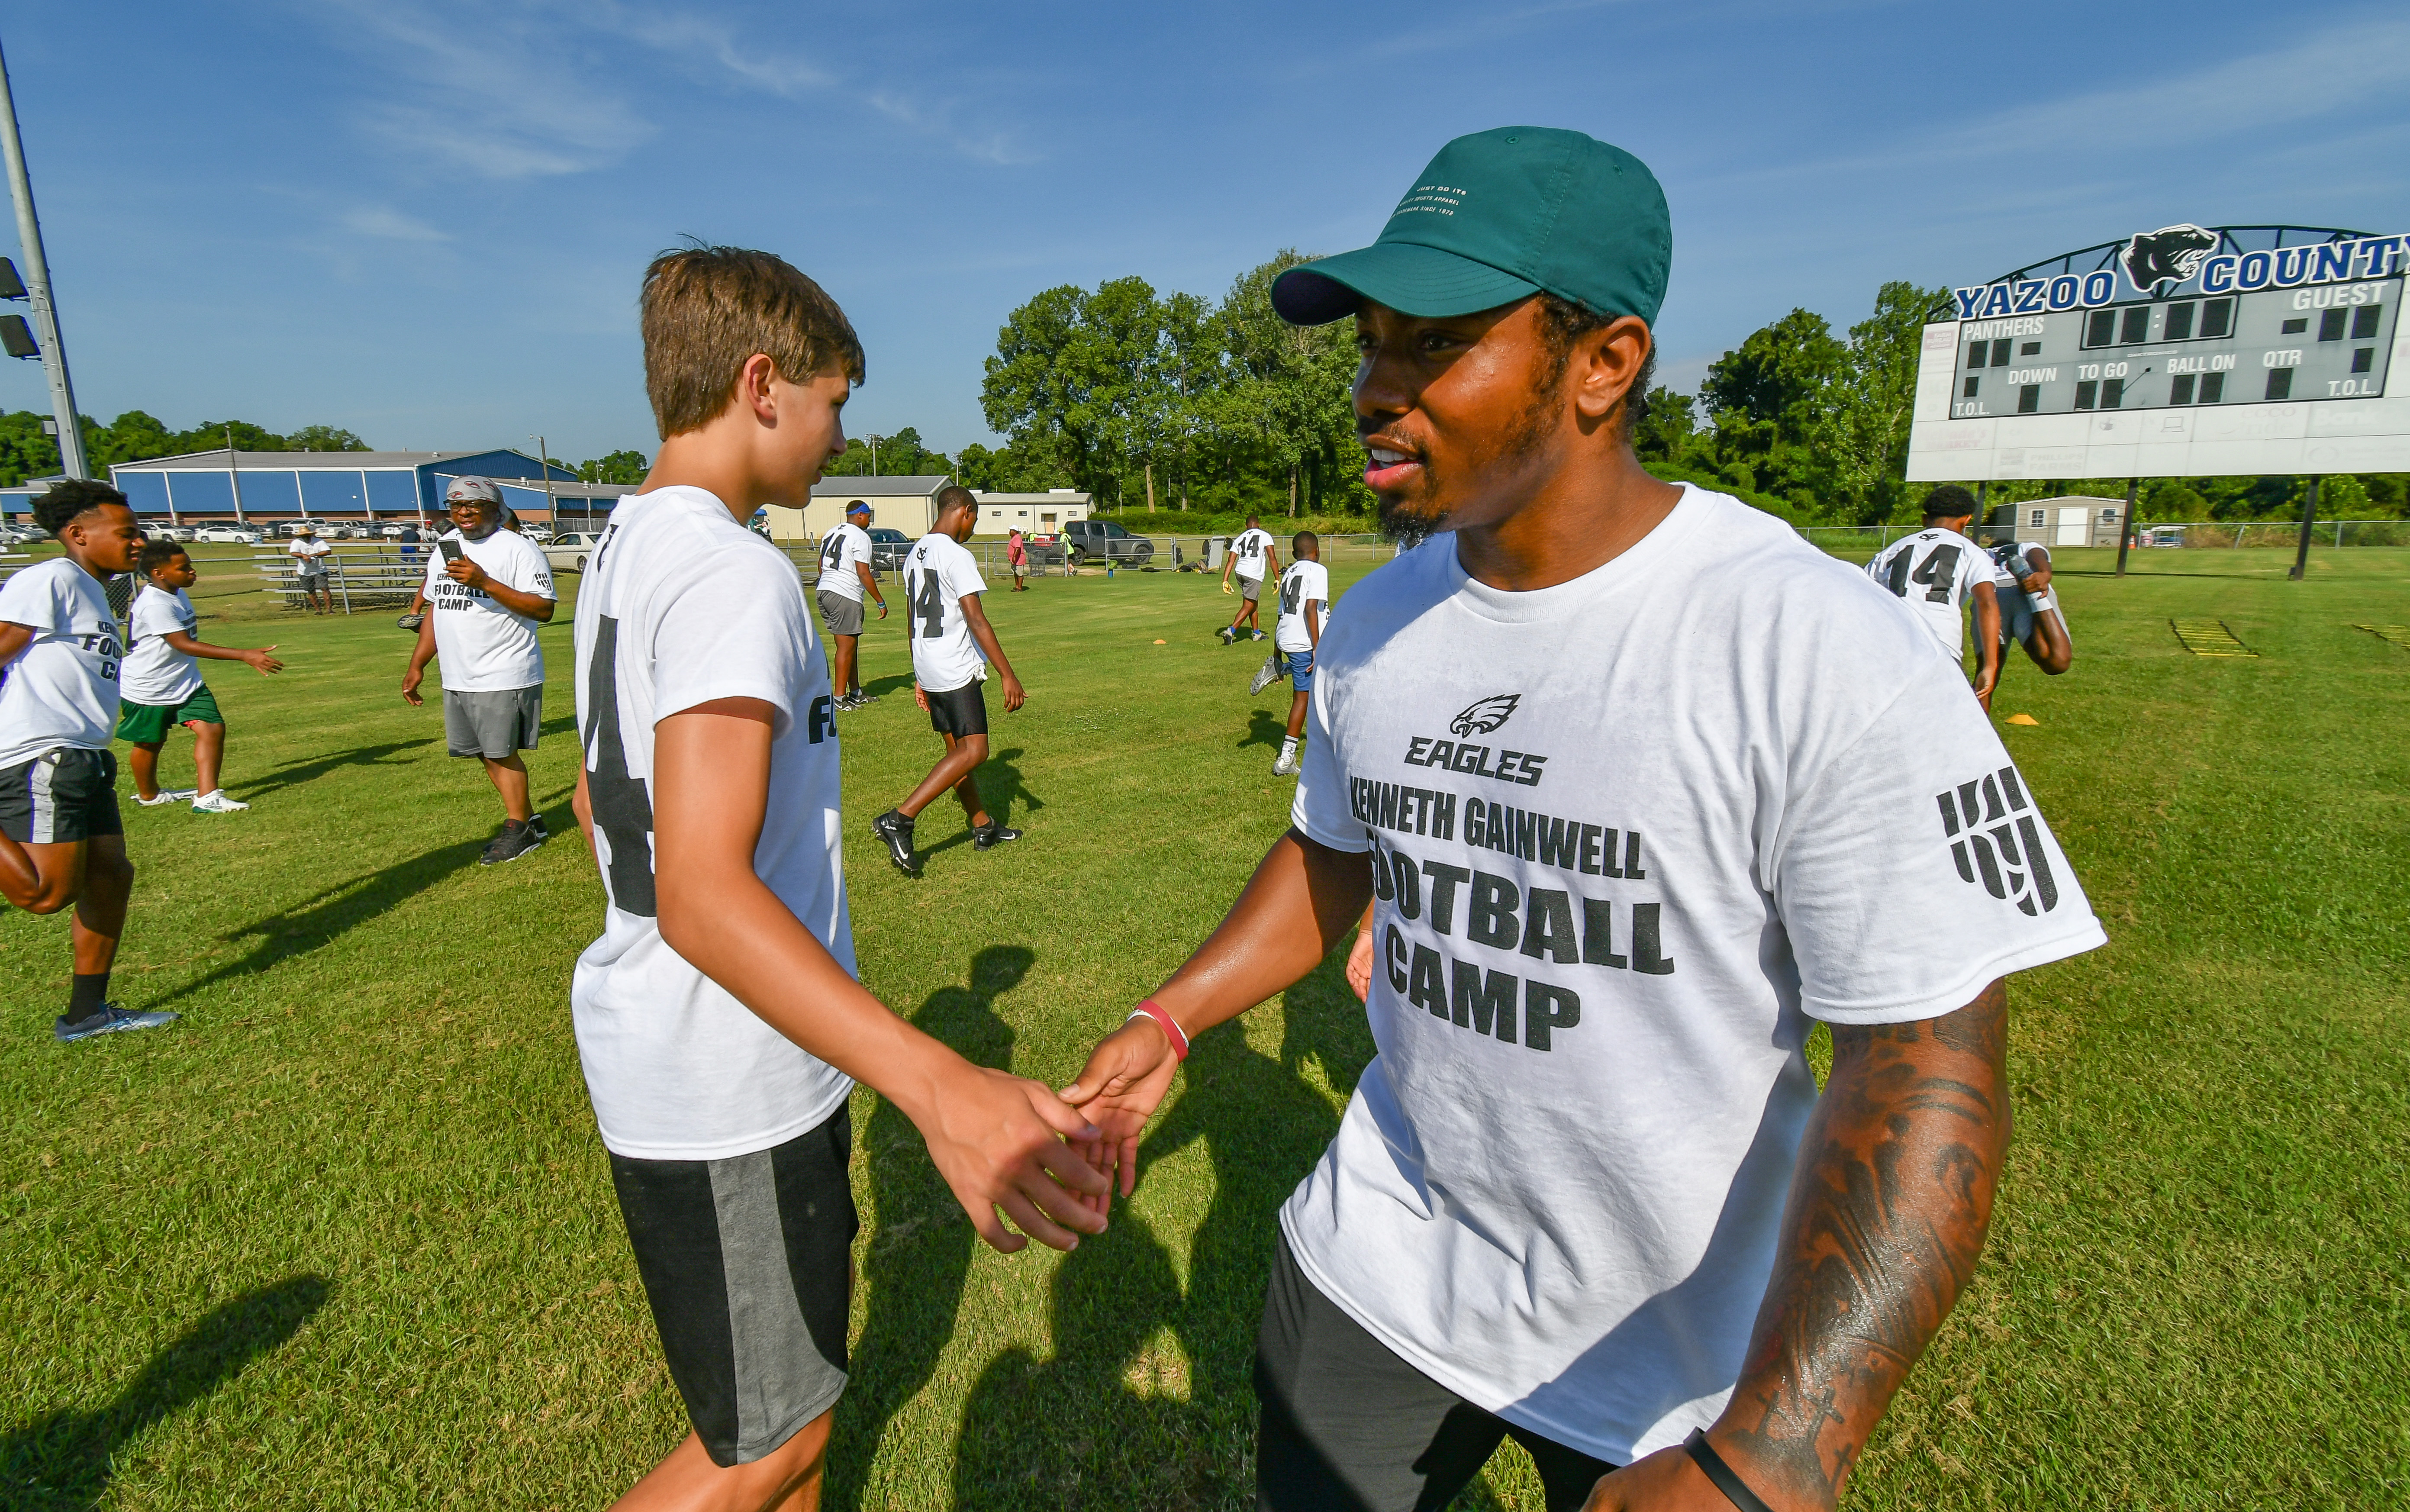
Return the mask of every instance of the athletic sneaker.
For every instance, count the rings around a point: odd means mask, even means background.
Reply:
[[[530,818],[529,824],[539,843],[546,841],[551,837],[544,817],[540,812]]]
[[[1285,660],[1283,656],[1276,652],[1269,657],[1254,676],[1249,691],[1251,696],[1259,694],[1273,682],[1286,677],[1288,674]]]
[[[1292,749],[1284,752],[1278,759],[1272,770],[1273,776],[1293,777],[1299,775],[1300,768],[1300,752]]]
[[[1261,641],[1267,638],[1266,633],[1258,629],[1252,632],[1252,641]]]
[[[222,788],[195,799],[191,810],[196,813],[222,814],[249,810],[250,805],[230,798]]]
[[[544,836],[532,821],[506,821],[501,832],[485,850],[480,857],[480,865],[490,865],[513,861],[526,855],[544,842]]]
[[[84,1018],[72,1024],[62,1015],[54,1020],[54,1040],[64,1043],[108,1034],[136,1031],[167,1025],[177,1021],[179,1014],[163,1011],[130,1011],[114,1003],[106,1003]]]
[[[862,690],[858,690],[851,697],[851,705],[858,709],[879,701],[879,695],[875,695]]]
[[[1236,632],[1232,627],[1225,626],[1217,633],[1223,644],[1227,647],[1233,644]]]
[[[984,850],[1001,844],[1017,840],[1023,836],[1024,831],[991,821],[987,826],[975,827],[973,831],[973,842],[976,850]]]
[[[200,796],[196,789],[181,790],[162,790],[155,797],[142,798],[138,795],[138,803],[143,807],[157,807],[178,802],[189,802]]]
[[[871,824],[874,834],[887,848],[891,859],[897,868],[907,876],[913,876],[913,820],[907,818],[894,808],[872,819]]]

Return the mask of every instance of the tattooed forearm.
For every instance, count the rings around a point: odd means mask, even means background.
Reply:
[[[1888,1402],[1969,1280],[1982,1244],[2011,1125],[2005,1067],[2007,1011],[2004,985],[1996,981],[1959,1012],[1919,1024],[1834,1027],[1833,1072],[1802,1141],[1774,1272],[1732,1403],[1710,1436],[1776,1507],[1829,1507]]]

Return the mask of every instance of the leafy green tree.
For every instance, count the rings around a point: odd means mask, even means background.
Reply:
[[[1894,280],[1879,289],[1872,314],[1849,329],[1846,354],[1822,400],[1822,442],[1831,460],[1834,504],[1849,510],[1861,524],[1883,521],[1920,505],[1909,498],[1904,480],[1925,314],[1947,300],[1947,291]]]
[[[366,451],[373,449],[356,435],[347,429],[323,425],[312,425],[300,428],[285,438],[287,450],[320,451]]]
[[[1231,372],[1226,400],[1218,408],[1224,429],[1253,432],[1265,458],[1286,479],[1287,511],[1293,516],[1309,505],[1319,514],[1332,503],[1359,509],[1371,502],[1358,478],[1351,489],[1342,482],[1342,470],[1361,468],[1350,388],[1357,364],[1353,318],[1313,328],[1289,326],[1272,308],[1270,289],[1281,273],[1311,258],[1294,249],[1287,249],[1240,277],[1226,297],[1219,313]]]
[[[907,427],[887,436],[867,434],[849,439],[848,451],[827,469],[828,476],[867,476],[876,473],[882,476],[945,475],[954,471],[951,458],[926,448],[915,428]]]
[[[650,466],[642,452],[631,449],[611,452],[601,458],[588,459],[578,464],[574,470],[580,479],[588,483],[631,485],[642,483]]]

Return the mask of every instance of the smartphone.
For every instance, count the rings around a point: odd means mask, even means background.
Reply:
[[[463,554],[462,545],[457,540],[451,539],[442,539],[438,544],[442,555],[447,563],[459,560]]]

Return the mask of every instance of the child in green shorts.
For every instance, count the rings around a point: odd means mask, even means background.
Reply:
[[[141,548],[137,570],[143,582],[127,617],[130,647],[121,668],[121,714],[115,734],[134,746],[130,763],[140,804],[149,807],[190,799],[195,812],[225,814],[249,807],[225,794],[218,781],[225,731],[219,708],[197,671],[196,659],[240,661],[265,675],[281,671],[282,663],[263,649],[238,649],[208,645],[194,637],[197,616],[184,590],[198,579],[188,554],[176,543],[159,540]],[[158,756],[171,728],[181,723],[194,730],[197,786],[187,790],[162,790],[157,783]]]

